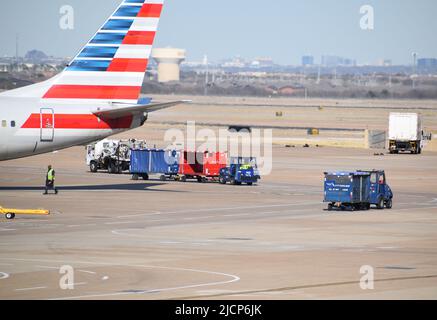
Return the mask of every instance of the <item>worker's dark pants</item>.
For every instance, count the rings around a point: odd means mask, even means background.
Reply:
[[[47,194],[49,190],[54,190],[57,195],[58,192],[55,186],[54,185],[54,181],[51,181],[47,180],[46,183],[45,190],[45,194]]]

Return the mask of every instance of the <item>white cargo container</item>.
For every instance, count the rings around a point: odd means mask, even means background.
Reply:
[[[409,152],[417,154],[420,154],[422,149],[422,138],[423,134],[421,116],[416,113],[391,113],[389,119],[389,147],[390,153]]]

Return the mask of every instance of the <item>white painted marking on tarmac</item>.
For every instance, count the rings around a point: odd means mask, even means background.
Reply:
[[[30,288],[24,288],[16,289],[13,291],[31,291],[36,290],[47,289],[47,287],[34,287]]]
[[[40,259],[30,259],[8,258],[0,258],[1,260],[33,262],[58,263],[62,264],[63,263],[91,265],[108,266],[114,266],[136,268],[156,269],[160,270],[177,271],[197,273],[219,276],[230,278],[229,280],[222,281],[193,284],[183,286],[166,288],[161,288],[150,290],[145,290],[140,293],[142,294],[175,291],[179,290],[197,288],[230,284],[242,280],[238,276],[230,274],[219,272],[195,269],[159,266],[143,265],[137,265],[114,263],[107,263],[84,261],[63,261]],[[117,292],[113,293],[107,293],[78,296],[50,299],[53,300],[60,300],[79,299],[105,297],[110,297],[126,295],[132,295],[132,292]]]
[[[0,228],[0,231],[16,231],[16,229],[12,229]]]
[[[103,276],[102,279],[102,281],[106,281],[110,279],[109,278],[108,276]]]
[[[295,203],[283,204],[273,205],[251,206],[228,207],[208,208],[200,209],[186,210],[174,211],[160,212],[159,214],[162,215],[166,215],[173,214],[203,212],[218,211],[216,212],[223,211],[235,210],[250,209],[260,209],[264,208],[283,207],[291,207],[303,205],[312,205],[315,203],[313,202],[302,202],[300,203]],[[132,217],[132,215],[129,215],[125,216],[120,216],[117,218],[121,218]],[[140,215],[136,215],[138,216],[142,216],[141,213]]]
[[[0,263],[0,266],[13,266],[13,264],[5,263]]]
[[[45,266],[36,266],[34,267],[45,269],[51,269],[58,270],[61,268],[57,267]]]
[[[159,215],[162,213],[160,212],[154,212],[150,213],[146,213],[131,215],[127,215],[119,216],[116,218],[128,218],[144,216],[150,216]]]
[[[113,225],[128,224],[137,223],[137,221],[127,221],[123,222],[108,222],[104,224],[106,225]]]
[[[9,278],[9,274],[2,272],[0,272],[0,280]]]
[[[93,274],[94,275],[98,273],[92,271],[86,270],[78,270],[76,271],[89,274]]]

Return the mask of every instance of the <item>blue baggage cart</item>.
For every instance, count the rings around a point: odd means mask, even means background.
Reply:
[[[324,180],[324,202],[328,202],[328,210],[330,211],[336,208],[344,210],[369,210],[371,201],[370,196],[370,172],[326,172]]]
[[[179,167],[179,159],[180,153],[174,150],[148,149],[144,149],[142,150],[131,150],[130,167],[130,171],[133,180],[138,180],[141,176],[144,180],[148,180],[151,174],[160,174],[160,180],[165,181],[168,177],[172,177],[178,175]]]

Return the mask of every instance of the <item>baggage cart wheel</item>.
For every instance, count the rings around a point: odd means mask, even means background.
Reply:
[[[231,178],[230,183],[232,185],[236,185],[237,184],[234,178]]]
[[[149,175],[147,174],[143,174],[142,177],[143,180],[149,180]]]
[[[139,175],[137,174],[133,174],[132,176],[132,180],[136,181],[139,180]]]
[[[226,180],[222,177],[219,178],[219,183],[225,185],[226,184]]]
[[[6,213],[5,215],[6,219],[11,220],[15,218],[15,213]]]
[[[333,204],[329,203],[331,204],[328,204],[328,211],[332,211],[333,209]]]
[[[165,175],[161,175],[160,178],[161,181],[166,181],[166,176]]]
[[[181,178],[180,176],[180,181],[182,182],[186,182],[187,179],[186,176],[182,176]]]
[[[377,209],[381,210],[384,209],[384,200],[381,196],[381,198],[379,198],[377,205]]]
[[[202,177],[201,182],[203,183],[207,183],[208,181],[209,180],[205,177]]]
[[[387,200],[385,205],[387,209],[392,209],[392,204],[393,206],[392,199],[389,199]]]
[[[247,184],[248,186],[252,186],[254,184],[252,182],[248,182]]]

